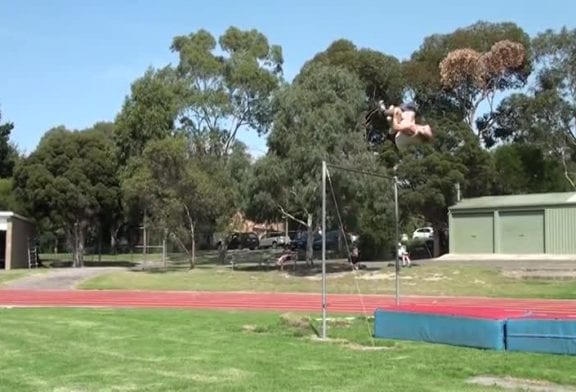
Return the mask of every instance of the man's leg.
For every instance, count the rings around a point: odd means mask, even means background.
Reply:
[[[416,128],[416,133],[420,138],[421,140],[425,142],[429,142],[433,141],[434,137],[433,131],[429,125],[418,125]]]

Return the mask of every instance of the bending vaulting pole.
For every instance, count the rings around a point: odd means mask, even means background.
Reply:
[[[400,268],[399,253],[400,248],[399,245],[400,238],[399,229],[399,221],[398,198],[398,181],[397,176],[394,176],[394,192],[395,214],[395,250],[396,248],[395,257],[395,281],[396,285],[395,296],[395,302],[398,306],[400,301],[399,296],[399,291],[400,287],[399,280],[399,272]]]
[[[327,310],[326,289],[326,173],[327,169],[325,160],[322,163],[322,232],[322,339],[326,339],[326,314]]]

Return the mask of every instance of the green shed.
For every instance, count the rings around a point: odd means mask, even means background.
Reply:
[[[500,196],[492,196],[464,199],[449,208],[449,218],[450,254],[532,254],[576,255],[576,192],[566,192]]]

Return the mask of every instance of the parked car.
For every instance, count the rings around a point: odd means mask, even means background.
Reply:
[[[413,233],[412,239],[429,239],[433,238],[434,232],[433,228],[431,227],[423,227],[421,228],[417,228]]]
[[[295,237],[291,241],[290,245],[292,249],[298,249],[305,250],[307,245],[308,236],[306,231],[302,231],[297,233]],[[315,241],[321,238],[320,234],[318,233],[313,233],[313,240]]]
[[[275,248],[278,246],[282,246],[290,244],[290,237],[286,236],[285,233],[277,232],[271,232],[263,235],[259,240],[259,248]]]
[[[228,244],[227,249],[243,249],[247,248],[251,250],[257,249],[259,246],[259,239],[257,234],[253,232],[237,232],[230,235],[228,239]],[[222,244],[220,241],[218,245],[219,248]]]
[[[326,231],[326,249],[331,250],[346,249],[346,241],[350,248],[353,242],[358,242],[359,236],[351,233],[347,233],[347,239],[345,240],[340,230]],[[315,250],[321,250],[322,246],[322,235],[318,234],[314,239],[313,248]]]
[[[342,238],[340,230],[326,231],[326,250],[337,250],[341,244],[342,249],[346,249],[345,248],[344,238]],[[303,232],[300,237],[295,239],[291,242],[293,248],[305,250],[307,245],[307,233]],[[313,236],[313,250],[321,250],[322,244],[322,235],[316,232]],[[347,241],[349,246],[351,246],[352,242],[356,242],[359,238],[358,235],[348,233]]]

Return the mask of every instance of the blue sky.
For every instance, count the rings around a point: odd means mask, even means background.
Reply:
[[[61,124],[73,129],[87,128],[97,121],[114,119],[130,89],[130,84],[150,66],[159,67],[177,61],[169,49],[172,38],[204,28],[217,37],[232,25],[245,29],[256,28],[265,34],[272,43],[282,45],[285,59],[285,77],[290,81],[305,62],[336,39],[345,38],[352,40],[357,46],[376,49],[403,59],[419,47],[424,37],[436,33],[447,33],[480,20],[493,21],[514,21],[532,35],[549,28],[574,27],[575,6],[567,0],[551,0],[544,3],[526,0],[436,1],[413,0],[403,9],[397,9],[391,1],[355,0],[284,1],[260,0],[229,1],[155,0],[0,0],[0,107],[3,122],[7,120],[15,123],[12,139],[25,153],[33,151],[43,133],[50,128]],[[245,131],[239,138],[248,144],[253,155],[261,155],[266,149],[264,139]]]

